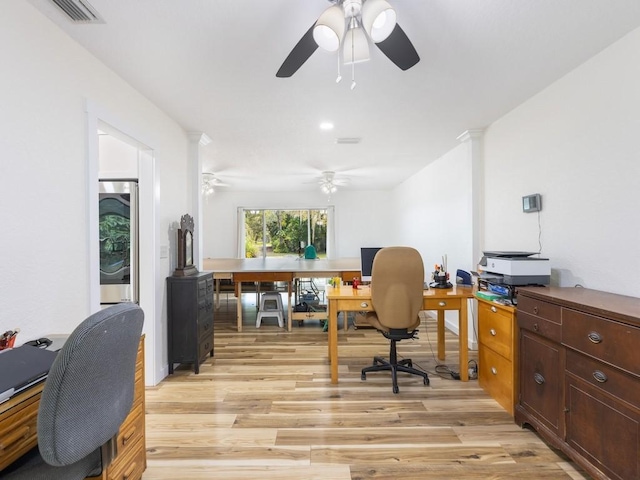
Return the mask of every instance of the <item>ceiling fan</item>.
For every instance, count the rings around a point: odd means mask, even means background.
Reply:
[[[219,180],[214,173],[208,172],[202,172],[202,194],[206,196],[211,195],[215,193],[215,188],[220,187],[225,187],[229,185]]]
[[[338,186],[348,185],[348,181],[345,179],[335,179],[336,172],[332,171],[323,171],[321,176],[318,182],[323,193],[330,195],[336,192]]]
[[[413,45],[401,27],[397,24],[395,11],[386,0],[329,0],[333,5],[326,9],[291,51],[276,74],[280,78],[291,77],[319,47],[329,51],[336,51],[343,47],[343,60],[345,64],[352,64],[369,59],[368,46],[368,37],[396,65],[403,71],[413,67],[420,59]]]

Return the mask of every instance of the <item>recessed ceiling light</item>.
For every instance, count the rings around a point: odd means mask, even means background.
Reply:
[[[334,128],[334,124],[330,122],[322,122],[320,125],[320,129],[326,131],[331,130]]]

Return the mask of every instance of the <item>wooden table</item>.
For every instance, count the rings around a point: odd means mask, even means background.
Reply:
[[[457,310],[459,314],[459,349],[460,377],[462,381],[468,381],[468,315],[467,300],[473,297],[474,292],[473,287],[454,286],[448,289],[430,289],[424,291],[423,304],[423,310],[437,310],[438,359],[445,360],[444,329],[444,311],[449,310]],[[374,311],[371,301],[371,292],[369,286],[361,287],[356,290],[349,285],[336,288],[327,288],[329,331],[328,345],[331,374],[331,383],[338,383],[338,351],[337,320],[338,312],[357,311]]]
[[[330,278],[336,276],[349,279],[356,275],[360,276],[360,258],[330,259],[318,259],[312,260],[295,257],[268,257],[266,258],[256,258],[236,259],[232,258],[204,259],[203,268],[207,271],[212,271],[216,286],[216,303],[219,299],[219,283],[221,279],[232,279],[236,284],[238,300],[237,313],[237,328],[238,332],[242,331],[242,306],[240,301],[242,292],[242,282],[274,282],[279,281],[288,283],[288,303],[287,328],[290,332],[294,315],[291,298],[293,280],[297,278]]]

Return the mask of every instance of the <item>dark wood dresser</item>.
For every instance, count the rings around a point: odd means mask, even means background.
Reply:
[[[167,277],[168,319],[168,360],[169,374],[173,373],[175,363],[193,363],[195,374],[199,373],[199,366],[209,353],[212,357],[214,353],[214,341],[213,326],[214,316],[213,301],[214,285],[212,272],[202,272],[192,275],[179,277],[175,276]]]
[[[520,375],[519,398],[515,413],[515,421],[520,425],[529,424],[547,441],[564,452],[596,479],[640,479],[639,451],[640,447],[640,299],[582,288],[540,287],[519,288],[517,311],[520,347],[519,352]]]

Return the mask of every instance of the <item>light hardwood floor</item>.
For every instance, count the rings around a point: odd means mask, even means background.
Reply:
[[[194,479],[354,480],[363,479],[588,479],[576,466],[550,448],[532,431],[517,427],[510,416],[478,386],[478,381],[463,382],[442,378],[435,373],[435,320],[424,318],[419,340],[399,342],[399,353],[430,373],[431,386],[424,386],[420,378],[401,374],[399,378],[400,394],[393,395],[389,373],[373,373],[361,382],[359,369],[370,364],[374,355],[388,356],[388,342],[375,330],[359,329],[339,332],[340,384],[330,385],[326,337],[317,321],[307,321],[289,333],[277,327],[275,319],[264,319],[260,329],[255,329],[255,295],[243,295],[245,321],[243,333],[235,332],[235,301],[224,302],[215,313],[215,356],[207,359],[196,376],[187,364],[155,387],[146,389],[147,468],[143,480]],[[447,332],[447,362],[452,367],[457,358],[457,337]]]

